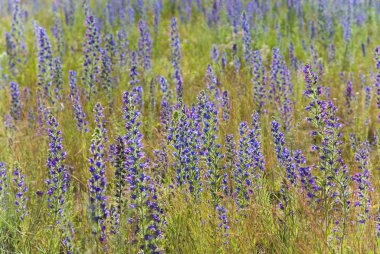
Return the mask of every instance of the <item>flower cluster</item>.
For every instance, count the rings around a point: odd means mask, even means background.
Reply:
[[[54,25],[52,31],[52,33],[56,40],[56,49],[60,58],[61,58],[64,56],[65,50],[65,41],[63,29],[62,24],[62,22],[57,12],[54,12]]]
[[[90,210],[91,218],[94,224],[94,227],[92,231],[94,235],[97,235],[100,241],[103,242],[106,240],[106,219],[108,215],[108,211],[106,206],[106,202],[107,198],[105,193],[106,191],[106,183],[105,172],[106,168],[105,159],[105,138],[104,127],[99,125],[102,120],[97,118],[98,122],[98,126],[95,129],[93,134],[90,148],[89,169],[91,175],[89,179],[89,185],[88,183],[89,192]],[[95,107],[95,112],[99,118],[100,118],[103,110],[102,106],[98,103]]]
[[[132,243],[136,251],[150,251],[154,253],[161,253],[162,249],[160,241],[162,236],[162,228],[164,221],[162,217],[163,209],[160,207],[156,188],[156,184],[153,180],[147,173],[147,164],[143,150],[142,142],[142,135],[138,128],[141,124],[139,119],[141,114],[138,109],[139,101],[142,99],[137,87],[130,92],[126,90],[123,95],[125,125],[126,131],[124,138],[126,149],[126,164],[125,166],[128,170],[126,177],[129,189],[130,196],[129,209],[129,216],[128,222],[133,225],[133,239]]]
[[[163,8],[163,4],[161,0],[155,0],[153,4],[154,20],[154,33],[156,37],[158,33],[158,29],[161,17],[161,13]]]
[[[288,49],[289,54],[289,58],[291,62],[291,67],[294,67],[292,68],[297,69],[297,58],[294,54],[294,44],[295,43],[291,42],[289,44],[289,51]]]
[[[49,149],[47,161],[46,165],[47,165],[49,174],[47,180],[46,178],[46,183],[48,187],[47,196],[48,194],[48,205],[52,212],[55,218],[59,221],[59,219],[62,215],[66,200],[65,196],[68,188],[69,182],[69,174],[66,165],[65,166],[66,151],[64,151],[62,143],[62,135],[61,130],[58,129],[59,125],[55,117],[51,114],[49,114],[47,122],[48,129],[47,129],[49,140]]]
[[[62,64],[59,57],[55,57],[53,65],[54,63],[53,70],[54,68],[53,79],[53,83],[55,86],[54,93],[55,91],[55,98],[58,102],[61,98],[62,100],[63,86],[63,82],[64,84],[63,77],[63,73]]]
[[[374,57],[375,55],[376,66],[377,72],[375,78],[375,82],[376,94],[377,108],[379,109],[378,118],[380,122],[380,46],[378,46],[375,50]]]
[[[104,107],[100,104],[102,103],[97,103],[94,108],[94,117],[96,125],[97,128],[101,129],[101,135],[105,142],[108,138],[106,134],[107,134],[107,131],[105,127],[105,121],[104,116],[105,118],[103,111],[104,111]]]
[[[66,5],[64,6],[65,22],[67,25],[71,26],[73,25],[75,20],[75,15],[76,5],[74,1],[75,0],[68,0]]]
[[[96,22],[96,18],[93,16],[88,16],[86,19],[86,30],[85,41],[83,45],[84,53],[84,60],[83,64],[84,70],[83,74],[82,81],[84,85],[87,89],[87,97],[90,98],[91,94],[97,92],[96,84],[98,81],[98,76],[100,72],[100,65],[99,63],[101,56],[100,57],[102,50],[100,44],[100,38],[99,33]]]
[[[252,80],[253,86],[253,96],[257,112],[262,113],[264,109],[263,108],[265,104],[265,100],[266,90],[265,91],[266,83],[266,78],[267,80],[265,66],[263,65],[261,55],[259,50],[255,50],[253,53],[253,76]]]
[[[16,0],[15,2],[14,0],[14,6],[12,18],[11,33],[12,37],[14,40],[18,48],[18,54],[22,53],[26,53],[25,35],[24,30],[25,30],[24,25],[25,19],[23,11],[24,11],[22,7],[21,8],[20,0]]]
[[[226,68],[228,59],[227,58],[227,54],[224,50],[221,57],[221,65],[222,69],[225,69]]]
[[[214,73],[214,72],[211,65],[208,65],[206,73],[206,77],[205,77],[207,89],[206,92],[209,93],[210,97],[217,100],[220,92],[218,86],[218,80]]]
[[[128,35],[126,31],[127,30],[122,29],[120,30],[118,30],[116,35],[117,39],[116,48],[117,54],[119,61],[120,67],[124,67],[128,62],[129,57],[130,53]]]
[[[300,181],[301,189],[304,193],[305,191],[307,196],[310,200],[311,199],[315,197],[315,192],[319,190],[319,188],[316,183],[315,177],[312,173],[310,167],[306,165],[306,159],[301,150],[296,150],[293,156],[294,163],[296,168],[298,172],[298,176]]]
[[[6,165],[4,162],[0,161],[0,208],[4,210],[6,207],[7,199],[8,193],[9,195],[8,184],[8,178]]]
[[[344,39],[347,44],[351,41],[352,35],[352,2],[350,1],[348,1],[346,5],[346,8],[342,22],[343,32]]]
[[[234,180],[235,187],[234,194],[238,208],[245,208],[249,203],[252,194],[255,188],[258,188],[260,184],[259,179],[262,175],[265,167],[265,162],[262,151],[261,142],[260,124],[258,115],[257,113],[253,115],[253,125],[251,128],[247,122],[240,123],[239,130],[240,136],[238,148],[236,155],[236,170],[234,173]]]
[[[161,112],[160,119],[165,131],[167,130],[169,126],[172,109],[170,105],[170,101],[172,97],[172,91],[173,90],[169,89],[169,84],[167,80],[164,76],[159,76],[158,80],[162,94],[163,94],[161,100]]]
[[[113,233],[119,233],[119,229],[120,217],[122,217],[125,211],[127,201],[125,196],[126,188],[126,181],[127,167],[126,169],[127,159],[126,157],[127,153],[127,149],[125,145],[123,137],[120,135],[115,138],[115,144],[112,145],[110,150],[112,151],[111,157],[111,161],[113,166],[115,170],[114,175],[114,195],[113,193],[114,200],[114,204],[111,210],[111,227],[110,231]]]
[[[72,100],[72,104],[74,111],[75,118],[77,122],[77,126],[79,131],[82,132],[87,132],[88,130],[88,123],[86,120],[86,115],[83,110],[79,95],[79,92],[77,87],[76,72],[72,70],[70,70],[69,80],[70,90],[70,96]]]
[[[369,219],[371,218],[370,210],[372,201],[370,194],[373,190],[370,178],[370,162],[369,158],[370,152],[370,146],[369,141],[365,140],[359,143],[355,139],[354,148],[356,148],[355,155],[355,159],[358,164],[358,168],[360,171],[355,174],[352,178],[357,183],[358,187],[356,192],[357,198],[355,202],[354,201],[354,206],[359,208],[357,214],[357,222],[361,223],[365,223]]]
[[[227,134],[225,137],[225,168],[226,172],[224,178],[225,183],[224,184],[225,188],[224,193],[229,196],[232,192],[233,183],[232,185],[234,171],[237,157],[236,154],[236,143],[233,134]]]
[[[234,33],[237,34],[238,30],[239,20],[241,12],[242,13],[243,5],[242,1],[236,0],[232,0],[234,1],[227,1],[227,6],[226,6],[228,18],[230,24],[233,28]]]
[[[17,62],[17,58],[16,45],[12,38],[11,34],[7,32],[6,31],[5,35],[6,53],[8,57],[7,58],[8,65],[9,69],[13,72],[15,72]]]
[[[252,55],[252,41],[248,19],[246,12],[243,12],[241,16],[242,37],[243,45],[244,56],[244,60],[248,63],[252,62],[251,61]]]
[[[281,194],[280,201],[279,205],[281,209],[289,209],[289,203],[291,199],[289,191],[289,187],[297,185],[297,180],[298,176],[296,170],[291,153],[291,152],[286,145],[285,140],[284,134],[280,130],[280,126],[277,121],[273,120],[272,123],[272,129],[271,129],[273,137],[273,142],[275,146],[275,151],[277,159],[279,163],[280,168],[286,170],[286,176],[282,181],[280,190]]]
[[[70,185],[70,178],[67,166],[65,165],[66,151],[64,151],[62,143],[62,135],[61,130],[58,129],[59,125],[55,117],[51,113],[48,115],[47,126],[48,126],[47,131],[49,139],[49,148],[47,162],[46,164],[48,168],[48,178],[45,180],[48,188],[47,193],[47,200],[49,209],[51,209],[51,214],[54,221],[54,226],[59,225],[62,241],[68,253],[72,253],[73,247],[72,238],[73,240],[73,229],[70,225],[68,214],[67,203]]]
[[[139,74],[137,68],[137,56],[138,58],[137,52],[133,51],[131,52],[130,67],[130,74],[129,72],[130,79],[129,84],[132,86],[138,85],[139,81],[140,81],[138,77],[139,77]]]
[[[38,122],[40,130],[41,132],[41,129],[46,122],[47,118],[47,115],[48,111],[46,103],[43,97],[43,93],[41,89],[39,87],[37,90],[37,108]]]
[[[230,98],[227,90],[224,90],[222,93],[222,100],[221,104],[223,112],[222,117],[223,120],[226,121],[230,118],[231,105],[230,104]]]
[[[100,56],[101,60],[101,73],[100,71],[101,86],[106,92],[109,102],[111,109],[112,107],[113,100],[112,91],[113,88],[112,83],[113,79],[112,74],[113,69],[112,56],[112,49],[109,49],[109,48],[111,44],[111,47],[114,42],[112,38],[106,37],[105,41],[106,40],[108,47],[104,48],[101,52]]]
[[[25,177],[23,173],[21,168],[18,163],[15,163],[13,170],[13,179],[14,196],[15,194],[14,200],[14,204],[16,208],[16,211],[19,215],[21,220],[24,220],[28,213],[26,205],[28,198],[26,194],[28,187],[25,183]]]
[[[364,87],[365,95],[365,105],[364,103],[365,109],[367,109],[368,110],[370,106],[371,102],[372,94],[372,87],[370,86],[366,86]]]
[[[55,102],[51,89],[54,74],[53,58],[52,47],[49,38],[44,28],[36,23],[35,26],[35,30],[36,36],[38,43],[38,83],[39,87],[43,92],[43,96],[47,98],[51,104]]]
[[[175,70],[180,69],[181,54],[180,43],[180,39],[178,29],[177,20],[174,16],[171,20],[171,28],[170,39],[171,43],[170,44],[172,53],[172,65],[174,69]]]
[[[200,149],[200,156],[204,163],[205,168],[204,170],[207,181],[207,190],[211,191],[212,200],[212,204],[214,204],[220,221],[219,226],[222,230],[222,232],[226,232],[229,226],[226,216],[227,209],[223,205],[221,201],[225,189],[227,188],[225,179],[226,175],[224,171],[227,169],[220,164],[224,158],[224,155],[221,150],[221,145],[217,143],[218,121],[218,109],[214,102],[210,100],[208,93],[201,91],[198,97],[197,112],[198,120],[200,123],[201,142]]]
[[[350,115],[353,113],[352,104],[352,102],[355,96],[354,93],[353,88],[353,84],[351,80],[348,80],[346,84],[346,86],[345,93],[344,93],[346,101],[345,105],[347,109],[347,114]]]
[[[274,120],[272,122],[272,129],[271,129],[273,137],[273,142],[275,146],[275,150],[276,156],[279,162],[280,166],[286,169],[286,177],[292,185],[296,185],[297,183],[297,174],[295,170],[295,165],[293,164],[291,152],[287,147],[285,141],[284,133],[279,130],[280,126],[278,122]]]
[[[237,44],[233,44],[232,49],[233,64],[234,64],[236,74],[237,73],[239,73],[241,62],[238,52],[238,48]]]
[[[219,56],[218,47],[215,45],[213,45],[210,53],[211,57],[211,58],[216,65],[219,61]]]
[[[11,29],[11,33],[5,32],[6,42],[6,50],[8,57],[8,62],[9,68],[12,74],[16,74],[16,71],[20,71],[18,68],[19,63],[23,61],[26,54],[26,48],[24,28],[25,16],[24,18],[23,8],[22,8],[19,0],[7,3],[11,6],[13,3],[13,9]]]
[[[175,17],[174,16],[171,20],[171,25],[170,42],[172,59],[173,73],[173,77],[176,83],[176,87],[177,97],[178,100],[182,100],[183,94],[183,82],[181,72],[181,68],[180,66],[181,58],[180,39],[178,29],[177,21]]]
[[[148,26],[146,22],[140,19],[138,23],[138,27],[140,32],[140,37],[138,43],[138,47],[139,55],[141,62],[141,66],[147,71],[152,69],[152,62],[151,58],[152,54],[152,41]]]
[[[319,160],[316,166],[321,172],[321,176],[316,178],[317,184],[320,188],[317,194],[317,201],[324,203],[323,208],[325,212],[333,215],[325,218],[325,221],[334,217],[336,227],[334,231],[337,235],[340,231],[341,235],[337,237],[339,238],[344,235],[347,221],[348,212],[350,208],[350,179],[347,168],[342,159],[342,154],[341,125],[336,115],[336,108],[331,101],[325,101],[321,99],[322,87],[318,85],[318,78],[312,70],[310,65],[306,65],[304,69],[306,84],[305,94],[311,101],[306,108],[310,116],[306,119],[313,125],[314,129],[311,134],[320,140],[320,144],[314,144],[312,148],[319,154]],[[341,214],[336,212],[341,210]]]
[[[222,168],[220,164],[224,156],[221,152],[220,146],[217,142],[218,118],[217,119],[218,112],[217,108],[214,102],[211,101],[206,93],[203,90],[198,97],[197,113],[201,124],[201,142],[200,153],[201,157],[205,163],[205,171],[208,181],[208,186],[215,202],[218,203],[220,199],[220,195],[222,187]]]
[[[10,114],[15,121],[16,119],[16,121],[21,119],[21,110],[22,108],[20,94],[19,85],[15,82],[10,82],[10,89],[11,101],[11,105]]]
[[[195,111],[184,106],[173,113],[173,119],[171,122],[167,139],[173,145],[173,155],[174,159],[173,166],[176,172],[176,177],[175,181],[178,185],[187,184],[191,193],[197,195],[201,189],[201,177],[199,167],[199,160],[198,156],[199,144],[200,128],[199,124],[196,120],[196,113]]]
[[[271,98],[271,102],[277,107],[279,108],[280,117],[282,126],[284,130],[289,130],[291,127],[291,123],[293,115],[293,104],[291,99],[292,93],[292,85],[291,81],[290,72],[286,65],[285,61],[283,59],[279,48],[274,48],[273,51],[271,70],[270,83],[269,97]]]

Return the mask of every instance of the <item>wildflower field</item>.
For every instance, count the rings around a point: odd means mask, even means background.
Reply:
[[[0,0],[0,253],[208,253],[380,253],[380,2],[376,0],[73,0]]]

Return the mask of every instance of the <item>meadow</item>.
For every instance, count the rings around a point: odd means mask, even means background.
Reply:
[[[380,2],[375,0],[51,0],[0,0],[0,253],[326,253],[380,253]]]

